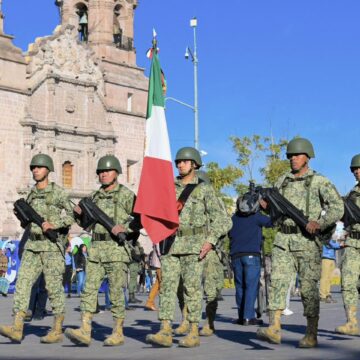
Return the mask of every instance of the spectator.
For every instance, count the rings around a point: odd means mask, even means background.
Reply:
[[[78,249],[78,251],[75,255],[75,267],[76,271],[77,287],[77,293],[79,297],[83,291],[86,277],[86,271],[85,273],[86,268],[87,250],[86,245],[82,243]]]
[[[237,211],[232,218],[233,226],[229,233],[230,239],[230,252],[234,273],[236,292],[236,301],[238,309],[238,318],[237,323],[243,325],[257,325],[262,324],[262,320],[255,318],[255,303],[257,296],[259,285],[261,266],[261,261],[262,227],[272,227],[271,219],[259,212],[260,206],[258,198],[251,185],[250,191],[238,199],[237,204]]]
[[[157,310],[155,303],[155,299],[156,297],[159,293],[161,281],[161,265],[159,255],[158,257],[159,251],[159,247],[158,245],[154,245],[154,249],[153,250],[150,254],[149,259],[150,266],[151,268],[156,270],[156,278],[155,282],[152,287],[145,305],[145,309],[155,311]]]
[[[73,269],[73,258],[71,249],[71,245],[68,241],[65,245],[65,270],[63,280],[63,284],[64,288],[67,292],[67,297],[70,298],[71,296],[72,277]]]
[[[9,281],[5,278],[8,268],[8,258],[6,255],[6,249],[2,249],[0,252],[0,292],[2,295],[3,296],[7,296],[9,285]]]

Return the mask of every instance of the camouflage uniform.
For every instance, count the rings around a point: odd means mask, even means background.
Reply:
[[[272,254],[272,269],[269,299],[269,310],[283,310],[286,306],[286,298],[291,279],[298,272],[301,289],[302,300],[304,307],[304,316],[312,318],[319,316],[319,293],[317,287],[321,271],[321,249],[318,243],[301,233],[291,219],[287,219],[281,226],[275,238]],[[280,179],[277,186],[282,194],[311,220],[316,220],[320,225],[322,231],[341,218],[343,214],[343,202],[335,188],[327,178],[310,169],[302,176],[296,178],[291,172]],[[322,214],[325,207],[326,213]]]
[[[106,229],[101,224],[96,224],[93,230],[92,243],[89,252],[87,267],[87,275],[84,292],[81,297],[81,312],[96,313],[97,295],[103,278],[107,275],[109,282],[110,292],[111,310],[112,314],[115,319],[125,319],[125,302],[123,288],[126,287],[127,277],[127,265],[130,261],[130,250],[127,244],[121,246],[116,243]],[[131,190],[119,184],[113,190],[105,191],[101,188],[92,195],[93,200],[99,208],[105,212],[117,224],[121,224],[128,232],[135,199],[135,195]]]
[[[360,224],[356,224],[351,227],[345,243],[346,247],[344,252],[344,256],[341,269],[342,273],[342,293],[345,306],[353,306],[357,307],[358,299],[357,283],[360,275]],[[360,184],[357,184],[352,190],[352,192],[356,193],[356,199],[355,201],[357,206],[360,207]]]
[[[184,285],[184,296],[188,311],[188,320],[192,323],[199,323],[201,318],[202,302],[202,295],[201,284],[204,262],[198,260],[200,251],[204,243],[208,242],[215,245],[220,237],[225,234],[231,227],[231,220],[220,205],[213,189],[210,185],[201,182],[190,195],[180,215],[180,224],[175,241],[167,255],[163,256],[161,260],[162,268],[162,281],[160,291],[160,301],[159,320],[173,320],[176,300],[176,294],[178,287],[180,276],[182,277]],[[178,178],[175,183],[177,197],[179,197],[185,187]],[[196,175],[191,182],[195,184],[199,182]]]
[[[59,244],[63,250],[66,237],[59,235],[58,244],[55,244],[45,237],[40,227],[32,223],[30,226],[30,233],[29,238],[26,242],[16,285],[16,292],[14,296],[14,312],[27,311],[29,303],[31,288],[42,272],[44,273],[47,291],[54,315],[65,314],[65,300],[64,291],[62,283],[65,266],[64,258],[58,246]],[[56,227],[54,229],[66,228],[70,227],[74,220],[72,214],[73,212],[71,203],[65,191],[54,183],[50,183],[45,189],[39,190],[35,187],[32,189],[27,198],[28,203],[48,222]]]

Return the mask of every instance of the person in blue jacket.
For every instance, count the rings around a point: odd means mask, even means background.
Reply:
[[[263,239],[262,232],[262,227],[272,227],[272,223],[270,218],[260,213],[260,205],[258,196],[252,189],[253,185],[250,185],[250,191],[237,200],[237,210],[232,219],[233,226],[229,233],[230,241],[230,253],[234,274],[236,293],[236,300],[238,311],[238,318],[237,323],[241,325],[261,325],[263,320],[255,318],[255,303],[257,296],[259,285],[261,266],[261,247]]]

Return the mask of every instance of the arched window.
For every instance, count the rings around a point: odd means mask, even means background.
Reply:
[[[76,7],[76,14],[78,15],[79,19],[78,28],[79,36],[79,40],[83,42],[87,42],[88,40],[88,10],[87,6],[83,3],[82,4],[81,2],[76,4],[75,9]]]
[[[66,161],[63,165],[62,168],[63,186],[65,188],[71,189],[73,186],[73,166],[70,161]]]

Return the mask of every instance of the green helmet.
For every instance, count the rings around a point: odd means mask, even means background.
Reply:
[[[353,168],[359,168],[360,166],[360,154],[358,154],[354,156],[353,157],[351,161],[350,168],[350,169],[352,172]]]
[[[175,161],[182,160],[193,160],[196,164],[199,169],[203,164],[202,163],[202,162],[200,154],[198,150],[192,147],[184,147],[180,149],[179,149],[176,155],[175,160]]]
[[[211,183],[210,179],[208,175],[205,171],[200,170],[199,169],[196,173],[199,179],[200,179],[207,184],[211,184]]]
[[[116,157],[112,155],[108,155],[101,157],[98,162],[97,168],[96,171],[98,175],[100,171],[105,170],[115,170],[119,173],[117,174],[122,174],[122,171],[120,163],[117,157]]]
[[[54,171],[54,166],[52,158],[48,155],[44,154],[38,154],[34,156],[33,157],[30,164],[30,170],[32,170],[32,168],[36,166],[41,167],[46,167],[50,172]]]
[[[310,158],[314,158],[315,156],[313,146],[310,141],[304,138],[294,138],[288,143],[287,148],[286,154],[287,156],[295,154],[305,154]]]

